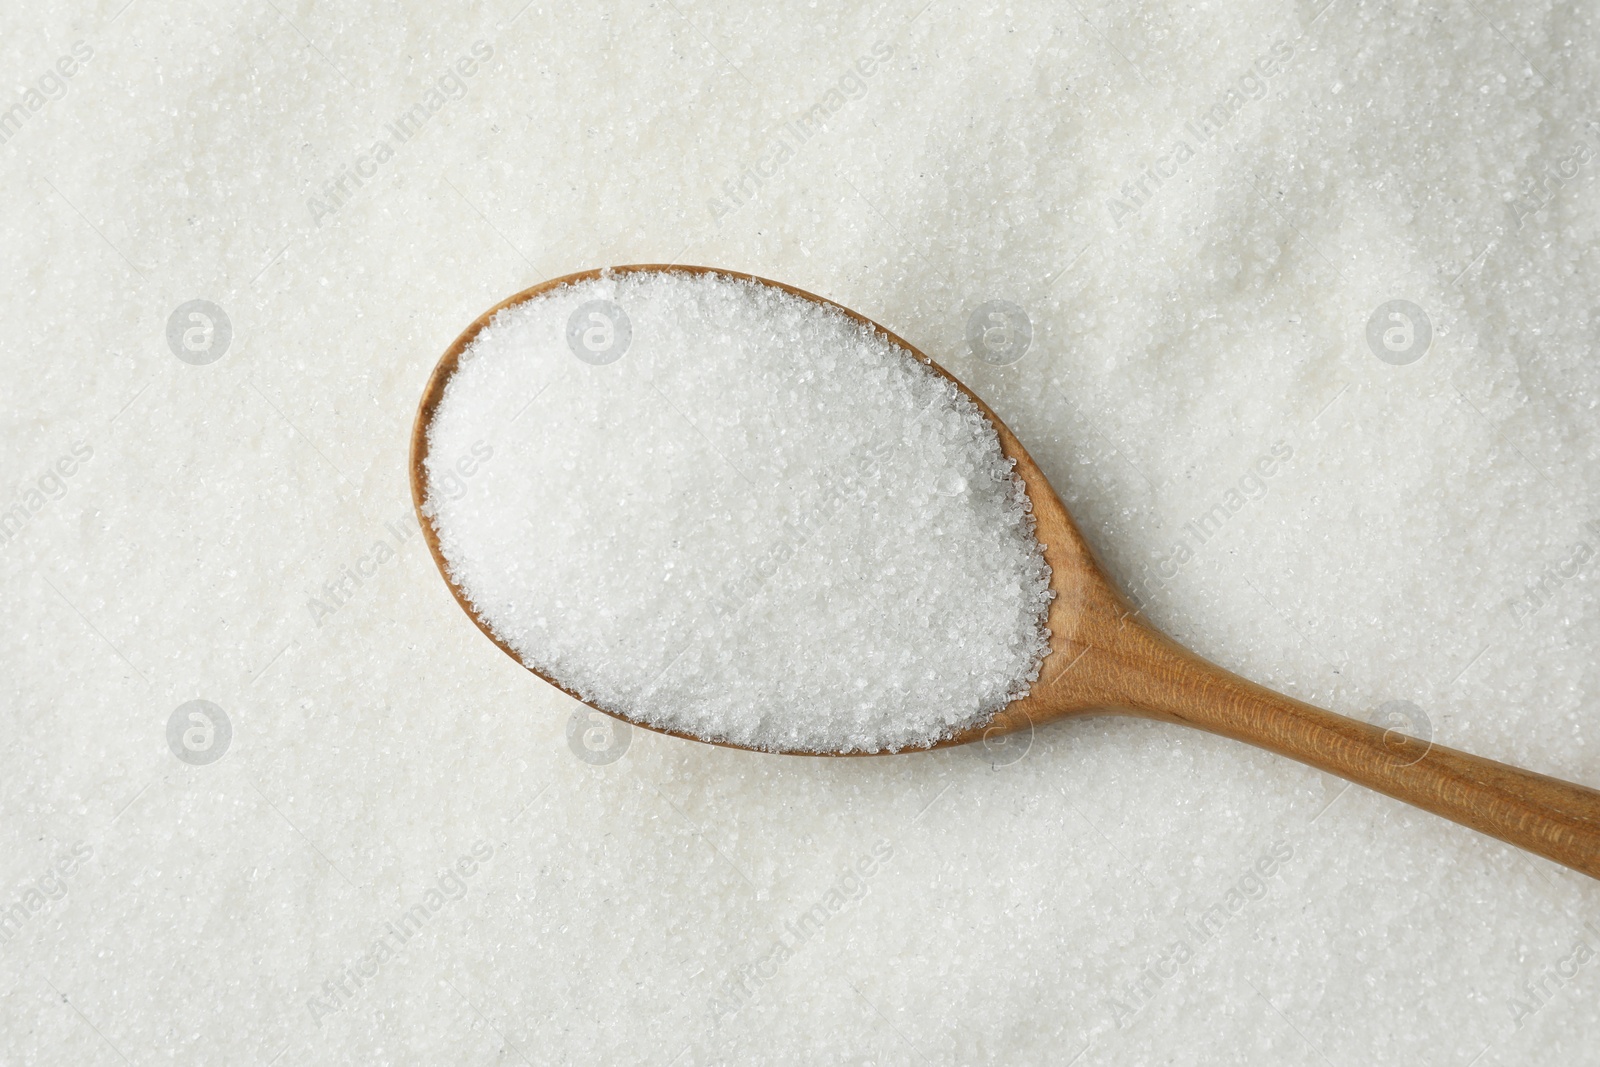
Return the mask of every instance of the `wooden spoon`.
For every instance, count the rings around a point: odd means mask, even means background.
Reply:
[[[1013,460],[1030,496],[1056,596],[1048,615],[1052,647],[1029,694],[1005,706],[988,724],[963,731],[931,747],[942,748],[998,738],[1067,717],[1094,714],[1127,714],[1192,726],[1266,749],[1383,793],[1600,879],[1600,791],[1488,760],[1323,710],[1252,683],[1181,647],[1145,623],[1109,578],[1044,475],[1017,439],[984,402],[937,364],[930,364],[976,403],[995,427],[1004,453]],[[424,464],[427,428],[461,353],[498,311],[560,285],[593,279],[602,272],[593,270],[560,277],[518,293],[481,315],[445,352],[426,386],[412,432],[410,480],[421,527],[440,572],[463,610],[508,655],[521,662],[493,633],[450,578],[432,524],[421,510],[428,491]],[[912,345],[863,316],[802,290],[738,272],[663,263],[609,268],[615,274],[643,271],[714,273],[753,280],[845,312],[922,359],[928,358]],[[576,699],[582,699],[557,681],[533,671]],[[658,729],[597,707],[640,728]],[[656,730],[692,740],[688,734]]]

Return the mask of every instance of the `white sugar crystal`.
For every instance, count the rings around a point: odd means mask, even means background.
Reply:
[[[461,617],[412,521],[406,447],[423,381],[461,326],[500,297],[572,270],[669,258],[747,270],[828,295],[906,337],[973,389],[1019,435],[1119,584],[1175,639],[1256,681],[1358,719],[1410,701],[1439,743],[1595,786],[1600,771],[1600,4],[1544,1],[927,4],[471,4],[92,4],[45,0],[0,10],[3,353],[0,545],[0,1063],[23,1065],[999,1064],[1506,1067],[1599,1063],[1600,884],[1406,805],[1254,748],[1175,724],[1095,717],[1052,723],[1015,743],[868,759],[767,757],[624,729],[529,676]],[[653,457],[648,502],[664,499],[720,450],[757,486],[807,484],[778,466],[775,423],[722,420],[683,382],[659,389],[705,432]],[[627,381],[630,443],[672,413],[644,385],[637,353],[592,369],[558,347],[516,428],[549,421],[590,370]],[[1027,312],[1032,346],[1006,365],[968,346],[974,310],[995,300]],[[1379,308],[1410,300],[1431,319],[1431,347],[1403,366],[1365,331]],[[388,929],[482,839],[494,853],[402,948]],[[231,717],[231,743],[211,764],[168,735],[175,714],[200,698]],[[451,493],[477,494],[508,453],[492,434],[455,455]],[[195,299],[227,312],[232,344],[199,363]],[[731,466],[716,523],[750,522],[765,506]],[[428,118],[403,143],[386,128],[421,105]],[[509,421],[536,389],[500,398]]]
[[[988,420],[962,391],[904,349],[840,311],[762,284],[723,275],[652,272],[615,275],[559,288],[501,311],[465,352],[429,427],[427,505],[452,576],[489,627],[527,663],[600,706],[663,728],[769,750],[870,751],[925,745],[982,721],[1026,691],[1047,648],[1048,577],[1026,493]]]

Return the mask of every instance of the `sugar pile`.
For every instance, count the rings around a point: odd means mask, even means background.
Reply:
[[[6,731],[0,741],[0,918],[0,1030],[4,1064],[1001,1064],[1507,1067],[1596,1063],[1600,883],[1258,749],[1175,725],[1088,717],[1041,728],[1026,746],[874,759],[771,759],[619,729],[599,761],[571,731],[588,713],[465,626],[412,522],[404,447],[423,380],[460,327],[501,296],[586,265],[672,259],[735,266],[826,294],[910,339],[973,388],[1026,443],[1115,579],[1177,640],[1254,680],[1357,718],[1409,700],[1441,743],[1590,785],[1600,780],[1600,155],[1600,7],[1568,3],[1040,3],[489,5],[247,5],[6,4],[0,54],[26,118],[0,127],[5,394],[0,636]],[[998,299],[1027,311],[1033,344],[1016,363],[990,364],[965,341],[974,309]],[[1375,311],[1400,298],[1428,314],[1432,345],[1405,366],[1366,333]],[[165,332],[200,297],[228,313],[233,344],[206,366]],[[231,746],[201,766],[166,731],[199,698],[232,717]],[[476,493],[506,454],[491,435],[458,455],[453,493]],[[430,116],[372,175],[372,141],[427,99]],[[458,892],[440,883],[482,839],[494,852]],[[432,915],[401,949],[388,924],[419,907]],[[481,36],[495,57],[438,90]],[[1237,493],[1245,501],[1219,529],[1193,530]],[[79,37],[94,56],[57,80]],[[547,417],[558,383],[516,423]]]
[[[726,276],[652,272],[609,276],[559,288],[500,311],[464,353],[429,426],[426,506],[452,577],[487,625],[526,663],[602,707],[663,728],[767,750],[870,751],[925,745],[983,720],[1026,691],[1047,648],[1048,576],[1025,491],[987,418],[958,388],[886,337],[840,311],[762,284]],[[488,456],[470,484],[459,479],[461,456]]]

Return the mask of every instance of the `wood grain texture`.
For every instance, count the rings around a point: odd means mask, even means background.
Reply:
[[[1108,578],[1049,482],[1023,446],[981,399],[905,340],[849,309],[793,287],[735,271],[665,264],[612,267],[609,272],[668,271],[720,274],[754,280],[844,312],[921,358],[970,397],[995,427],[1002,448],[1027,486],[1056,595],[1050,609],[1051,649],[1029,694],[1003,708],[990,723],[964,731],[930,747],[943,748],[996,737],[1079,714],[1127,714],[1187,725],[1267,749],[1383,793],[1600,879],[1600,791],[1411,738],[1283,696],[1235,675],[1182,648],[1144,622]],[[426,430],[460,355],[497,311],[553,288],[599,276],[596,269],[558,278],[519,293],[484,313],[449,348],[436,366],[422,397],[411,438],[411,488],[425,540],[455,599],[478,628],[515,660],[449,577],[433,527],[422,511],[426,491]],[[540,674],[547,682],[580,699],[555,680]]]

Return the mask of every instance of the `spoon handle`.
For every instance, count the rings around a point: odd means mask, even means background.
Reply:
[[[1187,724],[1273,751],[1413,805],[1600,879],[1600,791],[1486,759],[1324,710],[1277,693],[1235,675],[1183,649],[1157,633],[1139,627],[1147,641],[1137,667],[1126,660],[1118,664],[1122,694],[1117,703],[1134,714]]]

